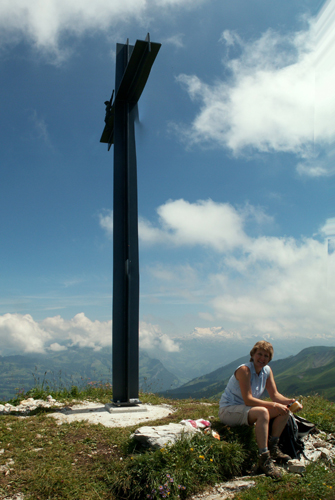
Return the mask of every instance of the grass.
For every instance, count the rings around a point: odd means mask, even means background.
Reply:
[[[318,463],[313,463],[306,468],[306,472],[303,476],[290,474],[285,475],[282,480],[277,482],[265,477],[257,478],[257,484],[255,488],[240,494],[236,495],[235,500],[271,500],[275,499],[286,500],[330,500],[335,498],[335,471],[330,469],[320,462]]]
[[[165,498],[186,498],[210,485],[249,471],[256,460],[257,452],[252,428],[244,427],[231,429],[221,424],[218,419],[218,404],[203,404],[196,400],[167,400],[152,394],[140,394],[142,402],[154,404],[167,403],[175,407],[176,411],[167,418],[150,422],[153,426],[190,418],[212,418],[212,426],[221,434],[221,442],[208,436],[194,436],[191,440],[183,439],[176,444],[157,451],[144,450],[135,444],[131,436],[137,426],[124,428],[107,428],[82,422],[60,425],[44,411],[29,417],[6,415],[0,416],[0,449],[5,450],[0,456],[0,464],[8,466],[0,474],[0,499],[15,493],[22,492],[27,500],[76,500]],[[296,499],[301,500],[335,499],[335,471],[331,464],[320,462],[307,467],[306,473],[302,476],[287,474],[280,482],[264,477],[255,477],[257,486],[234,497],[240,500]],[[319,429],[328,433],[335,433],[335,405],[320,396],[300,398],[304,406],[302,416],[316,423]],[[103,403],[112,400],[111,386],[93,382],[86,387],[51,392],[52,396],[66,403],[76,400],[97,400]],[[17,396],[13,402],[17,402],[26,397],[45,398],[50,392],[46,389],[40,392],[36,389]]]
[[[187,494],[197,491],[210,484],[215,484],[218,480],[222,481],[240,473],[244,460],[244,454],[241,446],[237,443],[229,443],[216,440],[209,436],[196,435],[190,439],[184,438],[172,446],[166,446],[160,450],[143,452],[139,450],[139,453],[132,456],[119,469],[112,482],[112,489],[117,498],[142,499],[145,491],[148,498],[154,499],[163,497],[176,498],[186,498]]]

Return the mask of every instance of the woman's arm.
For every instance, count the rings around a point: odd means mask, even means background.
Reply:
[[[260,406],[265,407],[270,409],[278,406],[279,401],[266,401],[256,398],[252,395],[251,384],[251,374],[250,369],[244,365],[239,368],[235,371],[235,376],[239,383],[241,391],[242,397],[246,406]]]
[[[266,384],[266,388],[268,392],[271,399],[276,403],[282,404],[287,406],[295,401],[295,399],[293,399],[287,398],[278,392],[277,388],[271,368],[269,366],[270,370],[270,374],[267,380]]]

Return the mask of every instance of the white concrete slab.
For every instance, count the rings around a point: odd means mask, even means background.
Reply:
[[[107,427],[124,427],[131,426],[159,419],[164,418],[173,413],[174,409],[167,405],[151,405],[147,404],[141,405],[141,408],[135,407],[118,408],[110,412],[106,407],[107,406],[100,403],[85,402],[74,405],[70,407],[66,407],[56,412],[48,414],[49,417],[55,418],[58,424],[69,423],[76,421],[86,421],[93,424],[101,424]]]

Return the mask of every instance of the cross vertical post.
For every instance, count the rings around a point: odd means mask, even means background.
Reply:
[[[138,114],[137,104],[149,76],[152,65],[160,48],[161,44],[151,42],[148,34],[145,41],[136,41],[135,46],[129,45],[129,40],[124,44],[116,44],[115,98],[113,103],[114,91],[110,100],[105,102],[106,108],[105,126],[100,142],[108,143],[108,151],[114,143],[113,235],[113,357],[112,361],[113,381],[113,402],[120,406],[127,406],[139,403],[139,275],[138,229],[137,174],[135,134],[135,120]]]

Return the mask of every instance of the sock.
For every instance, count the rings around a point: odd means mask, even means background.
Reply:
[[[259,455],[260,455],[268,451],[268,450],[267,446],[266,448],[263,448],[259,449]]]

